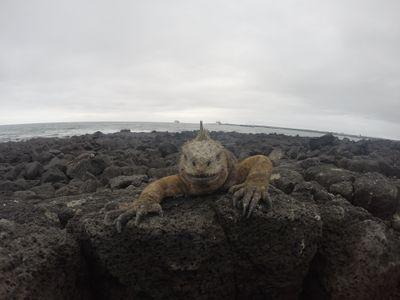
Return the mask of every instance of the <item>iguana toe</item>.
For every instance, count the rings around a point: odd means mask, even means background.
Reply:
[[[241,189],[239,190],[238,190],[234,193],[232,197],[233,207],[238,208],[239,208],[239,200],[243,197],[245,193],[245,189]]]
[[[252,197],[248,210],[247,215],[246,217],[249,218],[254,210],[258,204],[262,196],[262,195],[259,191],[255,191]]]
[[[121,232],[126,224],[135,216],[135,226],[139,225],[144,216],[150,213],[157,213],[161,217],[163,216],[163,212],[162,208],[160,204],[155,202],[138,200],[132,207],[125,212],[120,215],[116,220],[115,224],[118,232]]]
[[[115,210],[111,210],[105,213],[104,219],[104,223],[107,225],[112,225],[115,221],[116,218],[126,210],[120,209],[113,209]]]
[[[229,191],[232,195],[232,203],[234,207],[242,210],[242,216],[248,218],[250,217],[257,206],[261,200],[265,200],[269,208],[271,207],[271,203],[266,190],[265,187],[260,185],[249,182],[250,183],[245,183],[237,185],[231,187]]]
[[[243,206],[242,216],[245,217],[246,215],[247,210],[252,200],[253,195],[255,191],[254,187],[249,189],[247,189],[243,198],[242,199],[242,208]]]
[[[133,218],[133,216],[138,215],[135,209],[129,209],[129,210],[119,215],[115,222],[116,228],[118,233],[121,233],[123,228],[129,221],[129,220]]]

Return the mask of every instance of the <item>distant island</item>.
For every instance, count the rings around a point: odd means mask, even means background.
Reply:
[[[236,126],[252,128],[252,127],[257,128],[263,128],[276,129],[287,130],[303,132],[309,132],[323,134],[332,134],[336,136],[344,137],[348,137],[360,139],[376,139],[374,140],[385,139],[383,138],[371,137],[367,136],[351,134],[341,133],[329,131],[322,131],[318,130],[304,129],[285,127],[270,126],[264,125],[257,125],[241,124],[227,123],[223,123],[220,122],[217,124],[221,125]]]

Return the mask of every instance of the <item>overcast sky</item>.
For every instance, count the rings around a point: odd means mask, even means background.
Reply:
[[[223,122],[317,129],[400,139],[400,0],[328,0],[280,1],[188,0],[126,0],[93,1],[77,0],[0,0],[0,124],[65,121],[169,121],[196,122],[201,119],[207,122],[219,120]]]

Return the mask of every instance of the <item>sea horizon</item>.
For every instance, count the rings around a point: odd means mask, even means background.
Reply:
[[[67,137],[86,134],[91,134],[97,131],[105,133],[113,133],[128,129],[132,132],[149,132],[153,131],[166,132],[177,132],[198,130],[199,123],[188,123],[176,121],[172,122],[129,121],[86,121],[82,122],[45,122],[12,124],[6,124],[0,125],[0,142],[17,141],[24,141],[32,138],[47,137]],[[384,139],[386,138],[373,137],[344,133],[299,128],[281,127],[265,125],[224,123],[218,121],[210,123],[204,123],[204,126],[210,131],[217,131],[247,133],[283,134],[291,136],[317,137],[330,133],[340,138],[348,138],[352,140],[369,139]]]

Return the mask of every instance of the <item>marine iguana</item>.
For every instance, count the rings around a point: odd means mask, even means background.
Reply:
[[[217,191],[228,191],[232,196],[233,206],[242,209],[243,216],[249,218],[260,201],[265,200],[271,206],[267,192],[273,165],[270,159],[263,155],[255,155],[238,162],[234,154],[222,146],[220,142],[212,140],[200,121],[200,130],[196,138],[185,143],[182,147],[179,162],[179,172],[175,175],[164,177],[149,184],[142,192],[137,200],[119,207],[124,211],[114,220],[119,233],[129,220],[135,217],[135,224],[138,225],[143,216],[149,213],[157,213],[162,216],[163,214],[161,203],[163,199],[170,197],[211,194]]]

